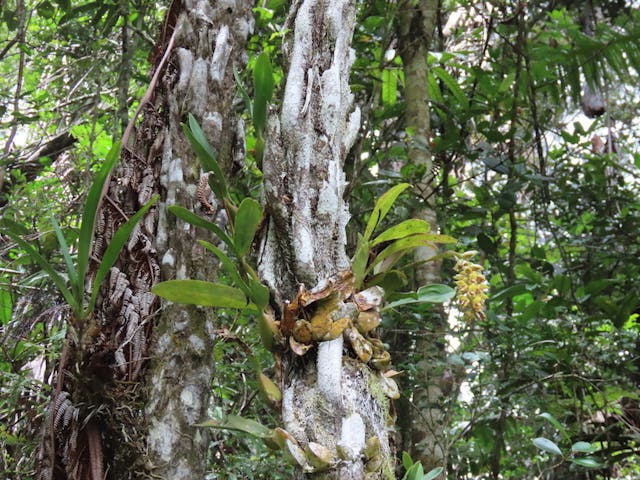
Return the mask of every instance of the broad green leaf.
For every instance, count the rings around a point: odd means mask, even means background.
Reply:
[[[74,263],[71,257],[71,253],[65,238],[56,220],[52,216],[51,221],[63,255],[67,268],[67,272],[71,285],[71,287],[74,297],[79,300],[82,298],[84,289],[84,284],[78,282],[78,278]]]
[[[399,195],[405,190],[411,186],[407,183],[402,183],[393,187],[383,194],[377,201],[369,219],[365,230],[364,239],[368,241],[376,228],[386,215]]]
[[[455,79],[444,69],[440,67],[432,67],[433,72],[446,86],[455,98],[464,111],[469,111],[469,102],[465,94],[459,85],[456,79]]]
[[[429,233],[430,229],[429,223],[420,219],[409,219],[391,227],[383,232],[374,239],[372,243],[372,246],[385,242],[402,238],[416,234],[424,234]]]
[[[244,257],[249,251],[257,229],[262,219],[263,213],[259,203],[251,198],[245,198],[241,203],[236,214],[234,239],[235,241],[236,253],[239,258]]]
[[[222,171],[216,159],[216,156],[203,131],[193,115],[189,114],[188,120],[189,126],[183,125],[183,130],[190,142],[205,171],[209,172],[213,172],[213,176],[209,175],[209,184],[216,195],[219,199],[223,199],[227,197],[227,190],[226,181]]]
[[[558,446],[552,441],[543,437],[538,437],[533,440],[534,445],[539,448],[546,452],[562,456],[562,453]]]
[[[95,220],[100,203],[108,187],[108,179],[115,164],[120,157],[120,142],[113,145],[91,186],[85,202],[84,210],[82,216],[79,236],[78,240],[77,271],[78,282],[82,283],[83,287],[86,275],[95,226]]]
[[[209,427],[217,429],[231,430],[245,433],[258,438],[265,438],[271,436],[271,430],[257,421],[234,415],[228,415],[222,420],[211,419],[195,425],[201,427]]]
[[[104,253],[96,274],[91,290],[91,294],[86,313],[91,314],[93,311],[99,290],[101,285],[112,266],[114,265],[124,245],[130,237],[132,231],[146,213],[157,200],[160,195],[155,195],[121,226],[117,230],[110,241]]]
[[[424,470],[422,465],[421,462],[417,462],[412,465],[408,470],[406,476],[407,480],[422,480],[424,476]]]
[[[443,467],[436,467],[423,476],[423,480],[432,480],[436,478],[444,470]]]
[[[540,414],[539,413],[538,417],[544,418],[552,424],[565,438],[569,439],[570,437],[564,426],[553,416],[549,413],[548,412],[544,412]]]
[[[413,463],[413,461],[409,453],[405,451],[403,451],[402,456],[402,460],[403,466],[407,471],[412,467]]]
[[[363,236],[358,232],[358,238],[357,247],[352,262],[352,269],[354,276],[355,287],[357,290],[361,286],[364,279],[369,256],[370,246],[369,242],[365,241]]]
[[[588,442],[580,441],[578,442],[574,443],[571,448],[572,453],[573,452],[588,453],[593,453],[599,450],[598,446],[594,445]]]
[[[11,220],[7,219],[2,219],[3,232],[18,244],[27,254],[30,258],[40,266],[45,273],[49,276],[65,299],[67,303],[76,315],[80,314],[82,306],[78,302],[66,285],[65,281],[62,277],[40,253],[28,242],[24,240],[13,231],[19,231],[23,228]]]
[[[255,96],[253,108],[253,119],[254,127],[260,138],[263,132],[266,127],[267,119],[268,104],[272,97],[274,87],[273,70],[267,53],[263,52],[258,57],[255,63],[253,72],[254,86],[254,94]]]
[[[258,381],[260,390],[263,395],[268,402],[274,405],[279,404],[282,399],[282,394],[280,390],[276,384],[266,375],[260,371]]]
[[[224,285],[198,280],[169,280],[158,284],[152,288],[152,293],[176,303],[225,308],[253,308],[242,290]]]
[[[397,72],[393,69],[383,69],[381,77],[382,82],[381,89],[381,96],[383,103],[384,107],[390,107],[396,104],[397,96]]]
[[[269,289],[258,281],[253,279],[248,279],[248,287],[250,292],[249,296],[253,302],[259,309],[263,309],[269,303],[270,295]]]
[[[581,457],[577,458],[573,458],[571,461],[573,463],[586,468],[603,468],[604,464],[592,457]]]
[[[383,310],[394,308],[403,305],[418,303],[443,303],[449,300],[455,296],[455,290],[447,285],[441,284],[431,284],[422,287],[415,292],[411,292],[406,294],[401,294],[400,298],[387,304]]]
[[[202,218],[188,210],[182,207],[175,205],[168,206],[168,211],[175,215],[182,220],[193,225],[210,231],[223,241],[230,249],[235,251],[235,244],[231,238],[219,227],[214,223]]]

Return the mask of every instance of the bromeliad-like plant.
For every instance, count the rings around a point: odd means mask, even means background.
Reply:
[[[104,196],[112,170],[120,156],[120,144],[116,143],[111,149],[92,184],[88,193],[81,219],[79,233],[75,247],[71,248],[67,241],[61,228],[54,218],[49,219],[59,243],[60,251],[65,261],[66,271],[62,274],[39,252],[32,242],[26,240],[22,237],[30,232],[17,222],[4,218],[0,223],[0,231],[12,239],[46,274],[52,281],[69,306],[72,313],[69,324],[75,332],[81,344],[89,340],[93,331],[92,324],[93,313],[99,289],[135,226],[159,197],[156,195],[118,229],[106,248],[88,292],[85,290],[92,240],[95,228],[97,214],[101,201]]]

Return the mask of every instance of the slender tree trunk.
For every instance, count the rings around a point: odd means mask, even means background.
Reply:
[[[252,4],[245,0],[224,2],[176,0],[168,11],[154,60],[155,75],[148,94],[142,101],[144,119],[122,151],[121,162],[112,176],[98,219],[92,257],[100,259],[114,231],[157,192],[162,199],[137,226],[103,286],[95,311],[93,328],[84,334],[85,342],[69,337],[62,359],[65,374],[59,377],[51,405],[41,454],[47,478],[83,480],[162,478],[174,480],[203,478],[207,467],[207,437],[193,425],[206,417],[213,371],[211,354],[214,337],[213,321],[201,308],[159,304],[149,289],[159,281],[176,278],[211,278],[215,273],[214,264],[195,241],[202,233],[167,214],[166,205],[176,204],[216,218],[209,205],[216,202],[200,195],[200,167],[180,127],[189,112],[196,116],[225,169],[232,168],[235,145],[244,145],[242,129],[233,116],[232,103],[235,87],[232,68],[243,69],[247,59],[244,46],[253,28]]]
[[[345,251],[345,228],[349,218],[348,208],[343,199],[345,180],[343,169],[344,160],[357,135],[361,111],[354,107],[348,81],[354,54],[350,47],[355,21],[355,3],[348,0],[304,0],[297,3],[291,14],[293,36],[285,47],[286,61],[289,65],[282,109],[279,116],[270,118],[264,164],[265,192],[270,221],[260,264],[260,273],[282,311],[286,310],[302,284],[317,291],[339,284],[340,273],[351,267]],[[314,443],[324,446],[330,452],[331,464],[327,471],[312,473],[313,478],[332,479],[363,479],[369,470],[368,478],[393,478],[392,455],[388,434],[390,427],[389,403],[380,386],[380,375],[358,360],[343,344],[343,335],[332,340],[316,342],[317,347],[302,357],[297,357],[290,350],[282,351],[282,413],[285,429],[293,435],[301,448],[312,448]],[[340,298],[331,314],[334,319],[352,316],[354,310],[352,298]],[[365,454],[365,445],[380,444],[376,455]],[[309,467],[306,457],[299,462]]]
[[[399,411],[399,423],[403,448],[409,452],[414,460],[421,460],[426,471],[446,463],[446,446],[444,422],[442,380],[445,357],[443,339],[447,323],[440,308],[428,319],[424,319],[424,328],[418,333],[399,334],[394,338],[393,352],[409,352],[413,360],[418,360],[416,374],[411,387],[412,395],[410,399],[401,399]],[[421,0],[417,2],[404,2],[400,8],[399,29],[399,49],[403,62],[405,75],[406,127],[412,132],[409,138],[408,153],[409,161],[416,165],[422,165],[426,168],[423,181],[415,187],[424,201],[413,215],[428,222],[434,232],[438,230],[437,216],[433,204],[433,165],[430,149],[430,113],[427,86],[428,65],[427,57],[437,17],[437,0]],[[427,260],[438,254],[437,249],[426,246],[417,249],[414,258],[418,264],[415,270],[415,278],[417,287],[441,282],[440,262]]]

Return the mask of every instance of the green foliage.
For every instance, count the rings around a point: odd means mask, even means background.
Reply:
[[[71,309],[75,321],[79,325],[87,318],[92,315],[98,292],[108,272],[117,259],[119,254],[131,233],[143,216],[157,200],[158,196],[154,197],[116,231],[104,253],[90,290],[89,299],[85,294],[85,285],[97,211],[104,194],[111,172],[120,154],[120,145],[115,143],[90,188],[81,220],[77,248],[77,257],[75,266],[72,257],[72,252],[57,222],[52,218],[52,223],[67,269],[64,276],[57,272],[50,262],[39,252],[33,244],[21,238],[25,228],[8,218],[2,219],[0,232],[10,237],[48,276],[55,285]]]

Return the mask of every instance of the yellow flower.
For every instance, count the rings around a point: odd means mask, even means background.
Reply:
[[[469,260],[475,252],[467,252],[459,257],[454,267],[457,273],[454,277],[457,288],[457,299],[460,310],[463,312],[463,318],[469,323],[475,319],[481,320],[485,318],[485,301],[488,297],[487,293],[488,289],[488,284],[485,277],[482,272],[482,266],[474,263]]]

